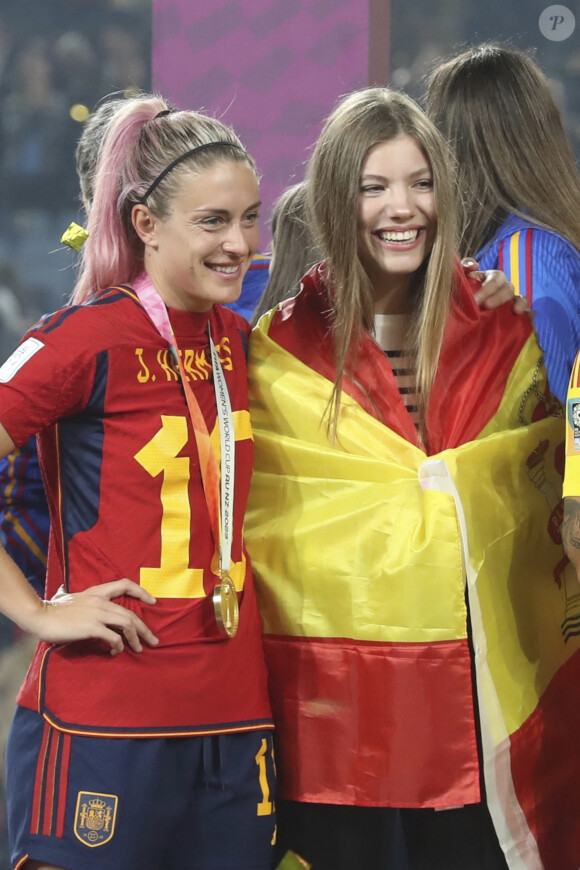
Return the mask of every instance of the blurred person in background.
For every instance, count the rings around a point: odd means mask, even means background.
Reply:
[[[275,203],[272,211],[271,226],[271,258],[267,285],[260,299],[253,315],[252,322],[256,323],[260,316],[285,299],[296,294],[299,289],[301,279],[312,266],[321,259],[314,245],[308,221],[306,206],[307,190],[305,182],[300,182],[286,189]]]
[[[64,94],[54,86],[52,62],[47,41],[40,37],[34,37],[27,42],[18,54],[9,92],[4,96],[0,118],[0,182],[2,186],[2,209],[9,210],[37,207],[54,210],[62,200],[62,188],[63,168],[68,159],[62,145],[68,123],[68,105]]]
[[[95,106],[104,94],[100,79],[101,75],[101,66],[97,48],[84,33],[71,29],[61,34],[53,45],[52,54],[54,61],[54,70],[55,80],[61,90],[65,93],[69,108],[78,103],[85,106]],[[78,134],[78,124],[71,121],[71,128],[77,128],[75,139]],[[127,80],[122,78],[116,80],[122,82]]]
[[[101,71],[102,87],[117,88],[121,82],[130,83],[131,90],[135,93],[142,89],[146,86],[148,75],[148,66],[143,55],[138,37],[129,24],[125,25],[114,19],[104,24],[101,35],[102,57]]]

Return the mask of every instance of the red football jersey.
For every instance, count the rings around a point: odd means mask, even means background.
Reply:
[[[253,462],[253,444],[247,402],[245,344],[249,327],[238,315],[217,305],[205,315],[172,310],[170,317],[183,363],[219,457],[219,438],[207,326],[209,322],[230,393],[236,436],[234,535],[231,573],[240,599],[240,627],[235,639],[226,639],[217,628],[211,597],[216,580],[217,555],[202,485],[196,444],[181,382],[169,349],[130,288],[114,288],[99,292],[87,304],[66,308],[41,320],[0,370],[0,420],[17,445],[38,431],[40,455],[51,516],[47,587],[49,597],[63,584],[71,593],[124,576],[142,585],[158,598],[151,607],[126,596],[116,601],[139,613],[159,639],[159,646],[111,657],[105,645],[94,641],[56,645],[40,644],[19,697],[20,704],[40,711],[60,729],[84,733],[134,735],[212,733],[260,728],[271,724],[259,618],[249,560],[242,544],[243,521]]]

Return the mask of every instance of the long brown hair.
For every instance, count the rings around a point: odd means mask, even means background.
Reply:
[[[530,56],[510,46],[487,42],[440,64],[428,78],[426,105],[428,114],[455,151],[460,195],[460,253],[474,255],[491,239],[509,213],[515,213],[563,236],[580,250],[580,178],[559,109],[554,98],[549,81]]]
[[[419,393],[420,431],[425,436],[425,414],[430,390],[436,371],[453,288],[453,266],[456,240],[455,227],[456,206],[454,196],[452,160],[443,139],[416,103],[407,96],[387,88],[369,88],[351,94],[342,99],[326,122],[313,153],[308,170],[309,205],[315,241],[325,260],[334,310],[333,338],[336,374],[329,410],[330,429],[336,437],[343,378],[353,366],[353,358],[363,330],[374,331],[373,291],[358,254],[358,206],[361,172],[366,155],[373,146],[403,134],[413,138],[429,162],[432,170],[437,214],[437,232],[431,253],[416,275],[413,290],[414,314],[413,348],[417,357],[417,385]]]

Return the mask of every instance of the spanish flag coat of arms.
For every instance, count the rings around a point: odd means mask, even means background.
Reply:
[[[422,449],[385,355],[369,335],[362,338],[351,378],[345,378],[337,440],[333,444],[324,418],[334,378],[329,302],[322,265],[307,274],[299,294],[262,318],[251,338],[249,368],[256,460],[246,528],[263,618],[271,697],[279,737],[277,758],[282,798],[311,802],[404,807],[451,807],[479,801],[481,774],[494,823],[511,869],[577,870],[580,865],[580,751],[580,600],[578,583],[562,552],[560,533],[564,421],[547,388],[541,353],[527,317],[514,315],[510,307],[480,312],[461,270],[427,414],[429,455]],[[476,720],[483,748],[478,752]]]

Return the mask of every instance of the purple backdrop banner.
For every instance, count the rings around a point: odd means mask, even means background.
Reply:
[[[181,107],[203,109],[233,125],[258,164],[262,177],[263,215],[268,218],[273,200],[289,185],[303,178],[305,163],[324,119],[340,95],[365,85],[378,76],[372,73],[373,64],[383,78],[380,68],[388,56],[388,2],[381,0],[294,0],[211,0],[153,0],[153,88]],[[262,249],[267,248],[267,231],[262,232]]]

